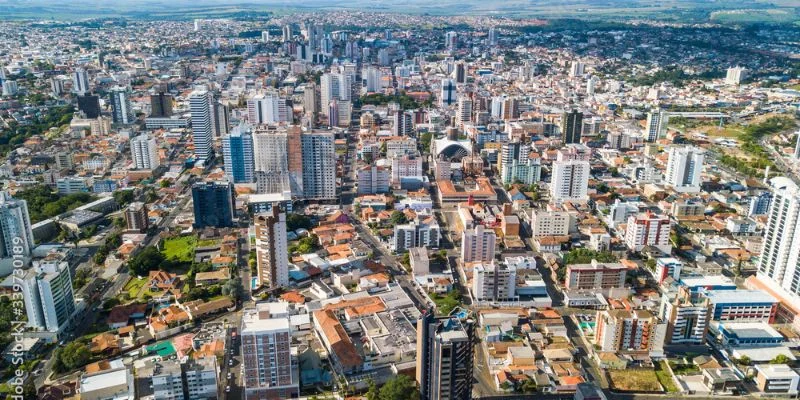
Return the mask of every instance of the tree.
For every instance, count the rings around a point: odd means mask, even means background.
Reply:
[[[386,382],[380,389],[376,398],[369,398],[369,392],[368,395],[368,400],[417,400],[421,397],[415,383],[407,375],[397,375]]]
[[[57,349],[55,354],[56,362],[53,369],[60,368],[64,368],[56,371],[58,372],[64,372],[77,369],[87,364],[91,357],[91,353],[88,347],[83,343],[78,341],[74,341],[61,348]]]
[[[222,288],[222,293],[228,296],[235,301],[241,299],[244,293],[244,288],[240,278],[236,277],[235,278],[229,279]]]
[[[536,384],[535,380],[529,378],[523,382],[521,386],[521,390],[525,393],[531,393],[536,392],[537,388],[537,384]]]
[[[752,363],[751,359],[747,356],[743,356],[737,360],[738,364],[745,366],[748,366],[752,364]]]
[[[127,205],[135,199],[135,195],[133,190],[118,190],[113,192],[113,197],[116,202],[121,206]]]
[[[312,223],[310,218],[304,215],[291,213],[287,215],[286,220],[287,226],[287,230],[292,231],[299,229],[304,229],[308,230],[312,227]]]
[[[395,211],[391,214],[390,219],[390,221],[392,225],[398,225],[403,224],[407,222],[407,218],[405,214],[401,211]]]
[[[156,270],[165,260],[164,255],[154,247],[147,247],[130,259],[128,266],[131,275],[142,276],[148,275],[149,271]]]
[[[645,261],[645,265],[649,270],[654,271],[656,266],[656,260],[653,258],[649,258],[649,259]]]
[[[773,364],[788,364],[792,361],[789,357],[784,354],[779,354],[768,363]]]
[[[580,248],[569,251],[564,257],[565,265],[576,264],[585,264],[589,263],[593,260],[603,263],[613,262],[617,262],[619,259],[610,252],[604,251],[600,252],[584,248]]]

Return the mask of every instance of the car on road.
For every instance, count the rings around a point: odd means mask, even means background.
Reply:
[[[229,361],[229,366],[233,366],[234,361],[235,360],[231,359]]]
[[[228,372],[227,377],[228,380],[232,379],[233,375],[232,372]]]
[[[229,393],[231,389],[231,387],[230,386],[226,386],[225,391],[227,393]]]

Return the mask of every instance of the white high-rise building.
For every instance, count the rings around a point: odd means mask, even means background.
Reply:
[[[0,236],[0,242],[3,244],[0,247],[0,258],[9,258],[17,255],[25,257],[30,256],[32,250],[35,246],[27,204],[26,200],[20,199],[14,199],[8,192],[2,191],[0,194]]]
[[[303,197],[304,150],[301,144],[301,128],[297,126],[281,127],[276,129],[261,125],[254,130],[253,137],[254,168],[256,172],[256,181],[260,174],[263,179],[269,180],[264,185],[269,188],[264,192],[279,192],[289,189],[295,197]],[[289,184],[287,188],[283,183]]]
[[[134,138],[130,142],[133,163],[135,169],[152,170],[157,168],[160,164],[157,148],[156,140],[145,133]]]
[[[211,113],[212,93],[206,90],[200,89],[192,92],[189,97],[191,117],[192,133],[194,149],[194,153],[197,161],[205,161],[212,155],[213,122]]]
[[[69,323],[75,310],[75,303],[69,266],[66,261],[55,260],[35,263],[33,268],[27,270],[22,283],[25,306],[28,319],[27,326],[33,329],[51,332],[61,332]]]
[[[704,159],[704,151],[698,148],[691,146],[672,146],[669,151],[669,156],[666,173],[666,183],[673,188],[676,192],[687,193],[696,193],[700,192],[702,182],[701,177]]]
[[[532,233],[532,237],[536,238],[546,236],[564,236],[569,234],[570,221],[571,217],[567,211],[555,211],[531,209],[530,224]]]
[[[496,235],[492,229],[487,229],[482,225],[478,225],[471,229],[465,229],[462,234],[462,239],[461,256],[464,263],[479,261],[484,262],[489,262],[493,260],[495,255]]]
[[[302,151],[303,190],[305,198],[311,200],[332,200],[336,198],[336,166],[334,134],[330,132],[306,132],[301,135]]]
[[[73,87],[73,92],[81,96],[85,94],[90,92],[88,72],[82,68],[78,68],[72,73]]]
[[[322,107],[322,111],[324,115],[330,117],[329,112],[329,105],[332,100],[347,101],[351,101],[351,93],[353,85],[353,76],[350,74],[326,73],[321,76],[320,81],[320,96]]]
[[[571,63],[570,68],[570,76],[573,77],[578,77],[583,75],[585,70],[585,64],[581,62],[576,60]]]
[[[134,123],[135,117],[131,104],[129,91],[124,87],[115,87],[110,90],[113,121],[114,123],[126,125]]]
[[[795,182],[786,177],[775,177],[768,182],[772,188],[773,196],[769,211],[767,225],[765,231],[758,269],[758,277],[780,288],[790,295],[795,304],[800,304],[800,189]]]
[[[13,96],[17,94],[19,89],[17,82],[12,80],[3,80],[2,83],[2,95],[5,96]]]
[[[588,201],[588,183],[590,172],[590,161],[573,159],[571,160],[560,160],[553,163],[550,187],[551,201],[556,202],[581,202]]]
[[[281,97],[274,93],[256,95],[255,97],[247,101],[248,116],[248,120],[252,125],[265,124],[277,124],[283,122],[292,122],[291,109],[288,107],[286,99]]]
[[[648,142],[654,142],[665,135],[669,119],[669,115],[667,112],[659,110],[653,110],[647,114],[646,129],[644,139]]]
[[[194,19],[194,31],[196,32],[201,30],[202,24],[202,20],[200,19]]]
[[[257,264],[257,285],[269,288],[284,287],[289,285],[289,275],[287,238],[286,215],[278,206],[273,206],[271,212],[255,215],[254,220],[256,241],[255,245]]]
[[[446,34],[445,38],[445,42],[447,49],[452,51],[456,49],[458,44],[457,35],[457,33],[453,31],[448,31]]]
[[[625,242],[629,250],[636,252],[641,252],[646,246],[652,246],[667,254],[671,253],[672,246],[670,242],[670,234],[671,224],[668,216],[648,212],[629,216],[626,227],[625,238]]]
[[[457,111],[456,122],[460,125],[471,122],[472,120],[473,103],[472,99],[468,97],[463,96],[459,98]]]
[[[299,393],[299,382],[295,376],[298,366],[296,358],[292,354],[292,329],[286,303],[256,303],[256,309],[245,310],[242,317],[241,335],[241,350],[243,355],[242,372],[245,399],[283,399],[296,398]]]
[[[363,74],[365,83],[365,88],[366,92],[370,93],[375,92],[379,92],[382,88],[382,73],[380,69],[373,67],[369,67],[364,70]]]
[[[738,66],[729,68],[728,69],[726,74],[725,83],[729,85],[738,85],[747,78],[747,74],[748,70],[743,67]]]
[[[492,260],[491,262],[478,264],[473,269],[473,280],[472,293],[475,299],[479,301],[507,301],[516,299],[516,266]]]
[[[489,45],[497,45],[498,41],[498,35],[496,29],[493,27],[489,29],[488,34],[488,41]]]

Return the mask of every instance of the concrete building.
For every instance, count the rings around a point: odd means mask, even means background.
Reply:
[[[284,128],[273,129],[266,126],[259,126],[254,129],[253,138],[254,168],[257,181],[260,171],[264,179],[269,182],[264,182],[264,186],[271,188],[266,192],[281,192],[286,189],[291,190],[293,197],[304,197],[304,186],[303,181],[304,177],[306,153],[303,146],[302,131],[299,126],[291,126]],[[309,157],[314,157],[314,147],[309,150]],[[324,146],[318,150],[323,152],[328,149]],[[319,165],[327,165],[327,162]]]
[[[399,155],[399,154],[391,158],[391,175],[390,184],[400,184],[403,178],[414,177],[420,177],[424,175],[424,172],[422,166],[422,157],[415,154],[407,154]]]
[[[663,353],[664,325],[659,325],[658,320],[649,310],[634,310],[616,309],[614,310],[602,310],[597,312],[594,344],[599,347],[598,351],[607,352],[638,353],[654,354]]]
[[[194,147],[194,153],[196,161],[203,162],[212,156],[213,150],[212,142],[213,136],[215,115],[212,118],[212,109],[213,97],[212,93],[206,90],[200,89],[192,92],[189,97],[192,132],[192,140]]]
[[[157,169],[160,165],[160,159],[158,153],[158,147],[155,139],[145,133],[131,139],[130,143],[133,165],[135,169],[150,170]]]
[[[531,209],[530,225],[532,233],[532,237],[557,236],[564,236],[569,234],[570,218],[569,212],[561,211],[552,211],[535,209]]]
[[[336,196],[336,164],[334,140],[334,134],[330,132],[306,132],[301,135],[302,149],[302,180],[304,197],[308,200],[334,200]]]
[[[475,338],[474,321],[469,320],[462,321],[454,317],[435,317],[433,310],[429,311],[421,316],[417,323],[417,345],[416,380],[420,388],[420,400],[468,400],[472,398],[472,388],[474,359],[473,344]]]
[[[83,96],[91,91],[89,80],[88,72],[83,68],[77,68],[72,74],[72,79],[73,83],[72,88],[73,92],[80,96]]]
[[[667,254],[671,253],[672,246],[669,239],[671,223],[669,217],[648,212],[629,216],[627,223],[625,235],[625,243],[629,250],[639,252],[648,246],[652,246]]]
[[[116,124],[126,125],[135,123],[135,117],[130,100],[130,94],[126,87],[115,87],[110,90],[110,99],[112,110],[113,122]]]
[[[776,177],[769,181],[773,194],[769,209],[768,220],[764,233],[762,250],[759,258],[758,273],[758,278],[772,284],[778,290],[783,292],[795,302],[800,302],[800,191],[795,183],[791,179],[784,177]]]
[[[496,235],[494,231],[490,229],[486,229],[483,225],[478,225],[471,229],[465,229],[462,234],[461,251],[462,262],[465,263],[480,261],[481,262],[491,262],[495,258]]]
[[[755,380],[756,385],[761,392],[770,395],[783,395],[794,396],[798,394],[798,390],[800,386],[800,374],[788,365],[778,364],[759,364],[755,366],[757,373]]]
[[[760,321],[773,323],[778,309],[778,301],[774,297],[760,290],[711,290],[706,293],[706,296],[712,305],[712,314],[713,320],[720,321],[746,321],[755,322]]]
[[[359,168],[357,175],[357,191],[358,195],[370,194],[387,193],[389,192],[390,182],[390,172],[386,168],[373,165],[369,165]]]
[[[478,264],[473,268],[472,293],[475,300],[482,301],[508,301],[516,299],[516,282],[517,272],[515,266],[493,260],[492,262]]]
[[[285,308],[271,306],[275,303],[258,303],[255,310],[251,309],[245,311],[242,317],[241,338],[241,347],[243,359],[242,373],[244,390],[244,399],[249,400],[275,400],[293,398],[299,396],[299,383],[298,364],[292,355],[291,344],[292,330],[288,313]]]
[[[623,265],[619,263],[602,263],[592,260],[591,264],[576,264],[568,265],[565,280],[565,287],[569,290],[595,290],[621,288],[625,287],[625,281],[627,274],[627,268]]]
[[[37,262],[31,269],[27,270],[22,281],[23,294],[27,319],[27,326],[35,330],[46,331],[59,334],[69,325],[75,311],[75,302],[69,266],[66,261],[52,260]]]
[[[557,161],[553,163],[550,189],[551,201],[558,202],[583,202],[588,201],[588,182],[590,174],[590,165],[588,161],[576,160],[570,160],[568,161]]]
[[[726,74],[725,83],[729,85],[739,85],[742,81],[746,79],[748,75],[748,70],[743,67],[737,66],[735,67],[728,68]]]
[[[8,192],[2,191],[0,194],[0,245],[0,259],[7,259],[16,256],[29,257],[35,245],[27,203],[24,199],[14,199]]]
[[[671,187],[674,191],[681,193],[696,193],[700,192],[702,183],[701,176],[705,154],[701,149],[691,146],[674,146],[670,148],[665,180],[666,184]]]
[[[425,220],[408,223],[394,226],[394,234],[392,242],[392,250],[398,253],[403,252],[411,248],[419,247],[432,248],[438,248],[441,233],[439,225],[434,218],[430,217]]]
[[[666,293],[662,296],[659,315],[660,319],[668,325],[665,338],[665,344],[704,344],[712,317],[712,304],[707,298],[693,299],[689,290],[681,288],[678,293]]]
[[[444,79],[441,81],[440,102],[440,107],[447,107],[456,103],[457,99],[457,92],[456,85],[453,80],[449,79]]]
[[[644,137],[645,141],[652,143],[661,138],[666,134],[667,127],[669,119],[669,115],[667,112],[659,110],[653,110],[647,114],[646,128]]]
[[[80,394],[80,400],[135,400],[135,379],[132,370],[124,365],[122,360],[111,360],[109,369],[93,373],[86,373],[82,375],[76,389]]]
[[[583,113],[576,109],[566,111],[562,114],[561,125],[561,136],[563,144],[571,144],[580,143],[581,139],[583,124]]]
[[[275,93],[269,93],[267,94],[260,94],[247,101],[248,120],[252,125],[268,124],[291,123],[293,119],[291,109],[288,105],[286,99],[281,97]]]
[[[168,118],[172,116],[173,112],[173,99],[171,95],[163,92],[158,92],[160,93],[150,95],[150,104],[151,108],[150,117],[159,118]]]
[[[144,202],[134,202],[129,204],[125,212],[126,227],[128,231],[145,233],[150,225],[149,224],[148,209]]]
[[[286,214],[279,209],[281,208],[273,205],[271,213],[258,214],[254,217],[255,233],[256,240],[255,247],[257,263],[257,282],[259,286],[271,288],[289,286],[289,271],[286,218]]]

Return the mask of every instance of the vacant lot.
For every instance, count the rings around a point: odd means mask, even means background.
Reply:
[[[613,370],[609,370],[608,373],[611,380],[611,385],[614,389],[624,391],[659,392],[663,391],[662,387],[654,370],[650,369],[636,368],[637,369]]]
[[[197,245],[197,240],[195,236],[180,236],[182,237],[177,237],[166,239],[164,241],[162,252],[167,260],[175,259],[180,262],[190,262],[193,260],[194,250]]]

